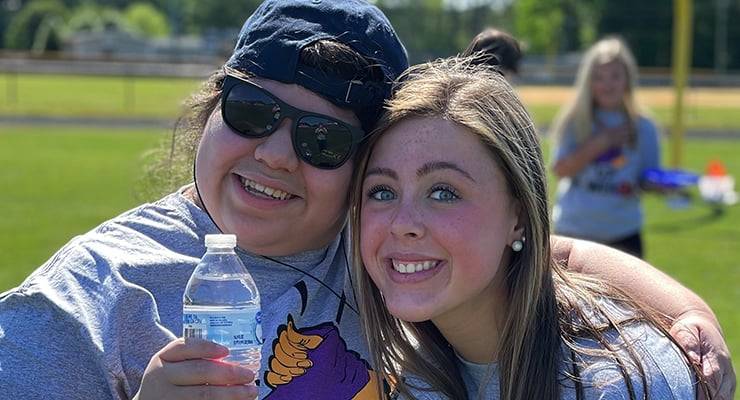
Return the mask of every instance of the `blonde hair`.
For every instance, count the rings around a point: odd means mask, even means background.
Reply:
[[[634,94],[637,87],[638,71],[634,56],[624,41],[617,37],[611,36],[603,39],[591,46],[584,56],[579,67],[576,78],[574,98],[559,111],[550,133],[556,144],[560,142],[565,131],[571,129],[575,136],[577,142],[581,142],[589,137],[592,131],[593,119],[595,108],[591,87],[592,76],[595,67],[615,61],[619,62],[624,66],[627,77],[627,86],[623,100],[622,108],[626,116],[632,132],[634,133],[638,118],[642,110],[637,103]]]
[[[408,385],[402,379],[402,374],[410,373],[421,378],[430,388],[452,399],[467,399],[467,395],[454,350],[431,321],[417,323],[401,321],[388,313],[381,294],[365,270],[359,250],[363,178],[375,145],[389,128],[408,118],[423,117],[442,118],[460,125],[479,138],[506,177],[509,194],[520,206],[526,246],[519,252],[514,253],[505,271],[505,284],[509,311],[502,329],[497,353],[500,376],[500,398],[505,400],[558,399],[562,383],[558,383],[563,343],[579,353],[607,355],[619,363],[627,384],[631,388],[627,370],[633,364],[647,386],[637,355],[629,349],[632,361],[624,360],[603,334],[608,329],[618,329],[624,321],[615,322],[597,300],[607,295],[622,301],[623,295],[600,282],[565,270],[553,261],[550,250],[546,178],[539,140],[532,121],[516,94],[502,76],[485,65],[475,65],[471,58],[449,58],[412,67],[402,78],[377,128],[359,154],[352,186],[350,215],[352,229],[353,263],[360,313],[374,366],[385,381],[397,384],[398,391],[410,396]],[[579,348],[576,339],[592,336],[605,350]],[[608,322],[598,326],[592,322],[595,314]]]

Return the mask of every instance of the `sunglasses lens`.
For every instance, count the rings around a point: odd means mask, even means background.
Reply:
[[[238,133],[244,136],[251,137],[259,137],[264,136],[270,133],[280,118],[280,107],[275,101],[264,92],[252,86],[236,84],[228,93],[223,103],[223,114],[225,122]]]
[[[305,116],[298,121],[294,138],[296,150],[302,159],[314,167],[329,169],[336,168],[343,164],[351,153],[353,140],[352,134],[348,128],[339,122],[317,116]]]

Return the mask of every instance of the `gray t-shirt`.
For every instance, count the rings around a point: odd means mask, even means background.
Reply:
[[[154,203],[140,206],[106,222],[86,234],[74,238],[19,286],[0,295],[0,397],[11,399],[129,399],[137,392],[144,370],[153,354],[182,333],[182,297],[185,286],[196,264],[205,252],[204,235],[219,232],[209,217],[178,191]],[[350,399],[369,382],[369,366],[366,346],[361,332],[348,270],[346,241],[342,234],[326,248],[293,256],[277,258],[278,263],[237,249],[238,253],[260,290],[263,316],[262,328],[265,341],[263,345],[260,398],[293,399],[308,396],[314,399]],[[300,334],[320,336],[319,346],[307,351],[312,364],[302,376],[295,377],[287,384],[273,386],[265,380],[271,357],[283,357],[273,352],[284,329],[293,329]]]
[[[649,119],[640,116],[636,124],[636,146],[609,150],[593,161],[573,177],[562,179],[558,182],[556,200],[553,210],[553,223],[555,231],[560,234],[604,242],[616,241],[637,233],[641,230],[643,219],[639,198],[642,175],[645,170],[660,167],[659,139],[657,129]],[[580,146],[572,131],[566,131],[559,146],[555,150],[554,159],[559,160],[571,154]],[[626,122],[622,112],[596,111],[595,118],[597,123],[606,127],[614,127]]]
[[[694,376],[680,352],[674,344],[651,325],[643,322],[633,322],[624,326],[623,331],[626,337],[621,337],[614,331],[607,332],[607,338],[620,352],[624,360],[631,360],[624,347],[625,343],[632,346],[645,372],[646,387],[632,365],[626,364],[637,400],[641,398],[646,390],[651,400],[694,400],[696,395]],[[576,354],[576,364],[583,387],[583,400],[625,400],[630,398],[628,389],[617,363],[609,358]],[[499,398],[500,385],[498,363],[476,364],[458,357],[458,363],[470,400],[484,399],[494,400]],[[564,349],[562,367],[560,372],[561,392],[561,400],[577,400],[574,381],[567,376],[573,373],[573,358],[570,351]],[[440,400],[448,398],[438,393],[420,390],[413,390],[413,399],[424,400]],[[599,344],[592,340],[581,339],[579,345],[594,349],[603,348]],[[415,377],[410,377],[410,382],[418,387],[429,388],[426,384]]]

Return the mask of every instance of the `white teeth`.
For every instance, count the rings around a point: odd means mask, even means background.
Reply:
[[[430,260],[418,262],[400,262],[392,259],[392,264],[394,269],[398,272],[404,274],[408,274],[416,272],[419,272],[430,269],[438,264],[438,261],[434,261]]]
[[[286,200],[292,196],[288,193],[274,188],[268,187],[246,178],[240,177],[241,181],[245,189],[255,192],[261,193],[273,198],[281,200]]]

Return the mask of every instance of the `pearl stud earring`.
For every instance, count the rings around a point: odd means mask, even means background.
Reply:
[[[518,252],[522,250],[524,245],[523,241],[521,240],[515,240],[512,244],[511,246],[513,251]]]

